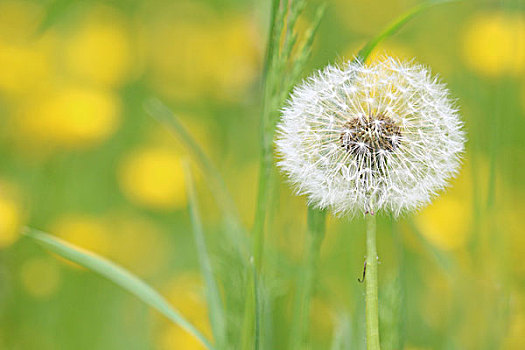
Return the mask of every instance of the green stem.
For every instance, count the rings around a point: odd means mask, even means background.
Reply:
[[[308,228],[308,250],[306,260],[305,267],[300,277],[300,281],[297,292],[298,296],[294,308],[294,318],[292,324],[290,339],[290,349],[294,350],[306,348],[304,342],[308,333],[310,314],[310,301],[312,296],[315,277],[318,267],[322,242],[324,238],[326,212],[308,207],[308,214],[307,218]]]
[[[378,258],[376,246],[376,218],[373,214],[368,214],[366,219],[367,231],[366,229],[367,247],[366,270],[365,282],[366,286],[366,334],[367,350],[380,350],[379,333],[378,310]]]
[[[264,247],[264,228],[266,220],[266,214],[272,182],[271,176],[273,131],[271,127],[270,116],[278,108],[271,105],[272,100],[271,93],[273,85],[270,80],[273,75],[274,53],[279,41],[276,37],[276,25],[281,24],[276,19],[280,4],[280,0],[272,0],[270,24],[262,82],[263,95],[261,121],[261,154],[258,189],[255,214],[252,235],[251,267],[248,278],[241,342],[241,349],[259,349],[260,331],[262,318],[259,298],[260,294],[259,286],[260,282],[259,277],[261,273]]]

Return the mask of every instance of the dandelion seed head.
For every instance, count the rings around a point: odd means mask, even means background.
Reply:
[[[321,208],[330,208],[335,214],[351,214],[371,212],[382,210],[398,215],[429,203],[458,171],[465,140],[462,123],[447,88],[424,67],[417,64],[402,62],[392,58],[386,58],[367,65],[357,62],[351,62],[340,67],[328,66],[296,87],[282,113],[282,118],[278,126],[276,145],[279,158],[278,165],[288,176],[299,194],[306,194],[311,205]]]

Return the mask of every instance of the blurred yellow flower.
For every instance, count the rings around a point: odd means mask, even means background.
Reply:
[[[12,185],[0,181],[0,249],[4,248],[14,243],[19,236],[23,218],[21,206],[16,196],[12,191]]]
[[[208,320],[208,313],[204,295],[204,287],[201,279],[198,274],[191,272],[185,272],[169,282],[165,289],[165,295],[172,305],[178,310],[205,335],[211,337],[211,329]],[[161,331],[158,341],[158,348],[162,350],[180,349],[197,350],[205,349],[200,342],[191,335],[177,326],[169,323]]]
[[[106,257],[109,251],[111,239],[111,227],[102,219],[97,217],[84,214],[69,214],[61,217],[54,222],[49,231],[68,242]]]
[[[134,151],[127,156],[121,163],[117,174],[119,184],[124,194],[133,202],[139,205],[154,209],[161,209],[165,210],[174,209],[180,209],[186,205],[186,196],[183,170],[180,156],[175,152],[169,148],[161,147],[145,147]]]
[[[237,16],[220,18],[207,7],[182,1],[173,9],[155,17],[155,21],[145,28],[145,39],[147,55],[151,69],[151,79],[153,86],[166,96],[188,100],[201,99],[203,95],[225,100],[238,100],[257,76],[260,52],[255,27],[251,18],[244,16]]]
[[[176,349],[193,350],[205,350],[206,348],[195,337],[186,331],[175,325],[168,325],[164,331],[161,334],[158,341],[158,350],[172,350]]]
[[[60,283],[60,272],[58,267],[56,261],[49,257],[39,257],[25,260],[20,269],[20,281],[26,292],[30,295],[36,298],[47,298],[53,295],[58,290]]]
[[[136,54],[134,50],[129,26],[123,16],[114,10],[107,7],[97,7],[81,20],[77,27],[65,38],[63,51],[65,66],[71,76],[85,82],[107,87],[118,86],[130,79]]]
[[[4,94],[10,97],[16,97],[23,95],[34,93],[36,91],[41,91],[48,87],[51,80],[52,74],[51,52],[54,40],[52,36],[48,35],[35,42],[24,44],[15,44],[4,42],[0,37],[0,93]]]
[[[488,76],[498,76],[503,74],[520,75],[525,71],[525,17],[521,14],[515,13],[493,12],[488,12],[476,15],[469,21],[463,33],[463,57],[468,66],[479,73]]]
[[[416,218],[416,223],[422,233],[431,243],[443,249],[450,250],[456,249],[464,246],[467,241],[472,218],[471,209],[471,203],[460,198],[455,198],[446,195],[437,199],[434,203],[423,210]]]
[[[423,236],[436,246],[445,250],[454,250],[462,247],[467,243],[472,226],[473,194],[472,172],[470,164],[463,168],[458,178],[453,181],[450,188],[430,205],[422,210],[415,218],[415,223]],[[486,177],[488,169],[486,167],[478,167],[478,176]]]
[[[80,148],[92,146],[103,141],[115,132],[118,126],[120,117],[120,102],[117,96],[107,91],[76,86],[68,86],[57,90],[41,98],[22,112],[19,129],[33,142],[61,148]]]
[[[33,1],[16,0],[18,1],[0,1],[0,93],[13,97],[39,90],[46,88],[51,80],[53,67],[52,62],[56,39],[55,33],[48,33],[38,37],[34,35],[43,13],[41,6]]]

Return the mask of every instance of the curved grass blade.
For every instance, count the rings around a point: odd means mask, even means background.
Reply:
[[[242,226],[233,200],[219,172],[197,143],[178,120],[170,109],[157,98],[149,98],[144,103],[144,107],[147,113],[156,119],[168,128],[187,149],[204,174],[214,197],[222,213],[228,229],[226,231],[230,239],[243,257],[247,257],[246,250],[246,244]]]
[[[365,62],[371,53],[378,44],[382,41],[397,33],[407,22],[420,13],[424,10],[433,6],[441,4],[459,1],[460,0],[430,0],[422,3],[416,6],[404,14],[389,25],[383,31],[366,43],[364,47],[360,50],[356,58],[358,61]]]
[[[217,347],[220,348],[225,348],[226,335],[225,326],[224,308],[216,281],[214,277],[210,259],[207,250],[198,205],[197,198],[191,172],[190,166],[188,161],[184,161],[184,168],[187,192],[188,194],[190,218],[192,223],[195,241],[197,248],[199,262],[206,286],[205,291],[209,309],[210,321]]]
[[[125,290],[134,295],[142,301],[164,315],[173,322],[181,327],[194,336],[208,349],[212,350],[214,349],[209,340],[165,300],[160,294],[147,284],[123,268],[108,260],[91,252],[75,246],[62,240],[35,229],[29,228],[25,228],[24,234],[46,248],[61,256],[93,271],[108,279]]]

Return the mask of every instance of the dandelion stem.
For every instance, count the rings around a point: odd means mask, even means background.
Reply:
[[[376,246],[376,217],[369,213],[366,218],[367,255],[366,262],[367,269],[365,281],[366,289],[366,334],[367,350],[380,350],[379,333],[378,310],[378,258]]]
[[[313,291],[314,280],[318,267],[322,242],[324,238],[326,212],[308,207],[308,215],[307,219],[308,227],[308,236],[307,240],[308,248],[305,267],[302,271],[297,291],[297,296],[294,308],[294,318],[292,323],[290,343],[290,349],[294,350],[299,349],[304,349],[305,345],[304,343],[309,326],[310,302]]]

